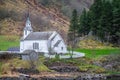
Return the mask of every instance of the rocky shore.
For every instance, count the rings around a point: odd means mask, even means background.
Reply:
[[[6,67],[7,67],[11,68],[7,70],[3,68],[3,70],[4,70],[2,75],[0,75],[0,80],[120,80],[120,73],[119,75],[120,69],[119,63],[120,61],[120,55],[108,55],[110,56],[105,56],[100,58],[97,60],[85,58],[71,59],[62,60],[56,59],[48,59],[44,60],[44,58],[41,58],[41,62],[42,60],[44,65],[42,65],[40,66],[40,70],[36,68],[27,68],[20,66],[22,67],[14,67],[14,65],[10,63],[13,62],[15,63],[16,60],[16,64],[21,63],[23,63],[20,60],[16,59],[11,61],[7,63],[8,66],[3,65]],[[46,71],[41,71],[39,71],[43,69],[44,70],[46,69]],[[112,74],[113,75],[108,75],[108,74]],[[44,67],[47,67],[47,69],[46,68]],[[112,73],[113,72],[115,73]]]
[[[0,77],[0,80],[120,80],[120,75],[116,74],[118,75],[111,75],[101,74],[103,73],[99,74],[93,73],[84,72],[80,72],[78,68],[79,67],[71,66],[58,66],[54,67],[51,67],[50,69],[55,71],[51,72],[40,72],[36,70],[32,69],[25,69],[21,68],[19,69],[13,70],[14,72],[19,73],[18,75],[13,77],[8,77],[10,76],[6,77],[7,76]]]
[[[23,75],[18,77],[1,77],[0,80],[120,80],[120,75],[114,75],[104,76],[100,74],[97,74],[93,76],[94,75],[87,74],[87,75],[75,77],[76,78],[72,77],[65,77],[61,76],[51,77],[40,77],[36,78],[29,76],[24,75],[23,77]]]

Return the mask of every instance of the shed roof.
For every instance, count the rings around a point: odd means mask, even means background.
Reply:
[[[30,53],[37,53],[33,50],[25,50],[23,53],[29,54]]]
[[[48,38],[52,35],[53,31],[49,32],[33,32],[28,35],[24,40],[48,40]]]
[[[8,51],[20,51],[20,47],[11,47],[6,50]]]

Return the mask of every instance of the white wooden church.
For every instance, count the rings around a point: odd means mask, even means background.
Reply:
[[[31,22],[28,16],[26,22],[23,33],[23,36],[20,41],[20,51],[21,53],[25,51],[26,50],[35,50],[36,52],[47,53],[52,53],[50,52],[59,54],[62,53],[67,53],[67,48],[64,41],[60,35],[55,31],[41,32],[33,32],[32,25],[31,27]]]

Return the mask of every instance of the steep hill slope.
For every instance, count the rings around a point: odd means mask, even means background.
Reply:
[[[58,31],[65,39],[68,30],[69,24],[69,18],[65,16],[64,12],[60,11],[64,8],[62,7],[70,6],[68,7],[72,9],[75,8],[80,12],[81,12],[83,8],[89,8],[89,7],[93,1],[94,0],[70,0],[65,3],[64,0],[51,0],[51,2],[54,1],[53,6],[50,6],[53,4],[48,3],[46,4],[50,4],[47,6],[42,4],[41,0],[1,0],[0,3],[0,34],[11,35],[17,35],[21,36],[24,26],[27,14],[28,14],[28,9],[30,13],[30,17],[32,24],[32,26],[35,31],[55,30]],[[70,12],[70,9],[68,9],[67,8],[63,11]],[[46,1],[48,0],[43,0]],[[64,3],[61,2],[63,1]]]
[[[72,13],[73,8],[74,9],[77,9],[78,13],[81,14],[83,9],[84,9],[84,8],[88,10],[93,2],[95,0],[36,0],[37,3],[39,4],[39,3],[45,6],[45,7],[49,7],[54,8],[57,10],[58,10],[64,14],[65,16],[70,17]]]

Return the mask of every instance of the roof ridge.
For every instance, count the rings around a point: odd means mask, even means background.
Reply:
[[[42,31],[44,32],[33,32],[28,35],[24,40],[48,40],[48,39],[54,32],[55,31],[50,31],[46,32]]]

